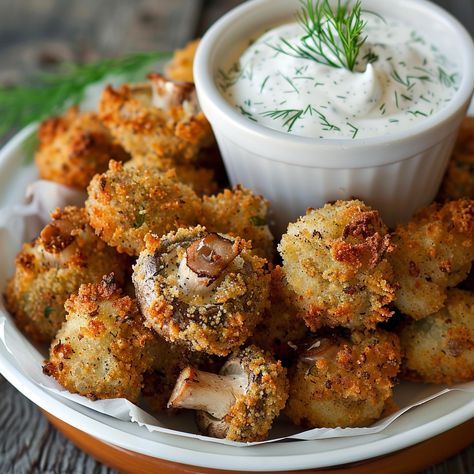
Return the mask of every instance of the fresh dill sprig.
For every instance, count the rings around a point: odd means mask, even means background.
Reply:
[[[171,58],[172,53],[166,52],[144,52],[132,54],[118,59],[108,59],[97,62],[80,65],[66,64],[58,74],[40,74],[33,85],[0,86],[0,136],[11,129],[23,127],[32,122],[40,121],[53,114],[61,112],[66,106],[79,104],[84,97],[87,87],[111,75],[120,76],[127,80],[136,76],[138,72],[155,62]]]
[[[283,127],[286,127],[288,132],[291,132],[297,120],[301,119],[305,113],[306,109],[282,109],[280,110],[276,110],[268,111],[261,114],[265,117],[269,117],[275,120],[281,119],[284,120]]]
[[[305,35],[300,39],[299,44],[293,44],[284,38],[280,38],[282,45],[278,46],[268,45],[279,52],[296,58],[312,60],[324,65],[336,68],[343,68],[353,71],[361,48],[367,39],[361,35],[367,23],[361,19],[362,12],[361,1],[357,0],[353,6],[349,8],[349,0],[343,4],[338,0],[337,4],[333,10],[329,0],[301,0],[302,6],[296,18],[305,31]]]

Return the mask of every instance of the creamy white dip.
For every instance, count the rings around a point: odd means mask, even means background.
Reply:
[[[437,42],[424,36],[422,32],[410,25],[364,12],[363,19],[367,22],[364,32],[367,39],[361,50],[353,73],[347,69],[327,66],[308,59],[297,58],[280,51],[283,39],[296,46],[304,34],[303,28],[297,23],[286,24],[270,30],[251,44],[230,68],[219,70],[217,78],[218,86],[230,104],[249,119],[270,128],[305,137],[320,138],[363,138],[377,136],[407,128],[442,109],[452,98],[456,92],[461,78],[459,66]]]

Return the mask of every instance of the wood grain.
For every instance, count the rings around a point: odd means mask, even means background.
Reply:
[[[63,60],[80,61],[106,56],[111,57],[138,50],[165,50],[178,47],[197,35],[202,35],[211,23],[243,0],[0,0],[0,83],[13,83],[23,81],[33,73],[42,70],[49,70]],[[97,462],[75,447],[45,420],[37,408],[0,376],[0,474],[17,473],[111,474],[115,472]],[[474,445],[459,455],[428,470],[424,474],[474,474]],[[470,0],[438,0],[444,7],[452,10],[474,33],[474,2]]]

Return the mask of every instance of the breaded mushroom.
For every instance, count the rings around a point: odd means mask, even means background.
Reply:
[[[196,162],[207,150],[216,144],[210,125],[201,111],[197,101],[194,85],[190,83],[169,81],[159,74],[151,74],[149,83],[123,85],[116,90],[109,86],[104,90],[99,105],[99,115],[101,119],[121,145],[133,156],[149,156],[153,159],[171,160],[177,164]]]
[[[252,247],[255,253],[271,262],[274,254],[273,236],[268,225],[268,219],[269,203],[264,198],[241,186],[236,186],[232,189],[226,189],[220,194],[213,196],[203,196],[203,223],[210,231],[226,233],[252,242]]]
[[[151,362],[149,355],[148,346],[153,339],[153,334],[142,325],[142,318],[134,301],[129,296],[123,296],[121,290],[117,288],[112,274],[105,277],[100,283],[81,285],[77,294],[72,295],[64,305],[68,313],[65,322],[51,345],[49,359],[43,368],[44,373],[53,377],[68,390],[93,399],[124,398],[136,403],[141,392],[144,372],[150,368]]]
[[[474,200],[458,200],[449,202],[443,205],[435,203],[415,215],[408,224],[398,226],[393,236],[393,241],[396,247],[390,258],[399,288],[396,293],[395,305],[403,313],[415,319],[420,319],[440,310],[445,303],[448,288],[455,286],[467,277],[474,259]]]
[[[381,219],[379,213],[360,201],[354,200],[327,204],[321,209],[311,209],[295,223],[290,224],[278,247],[284,262],[283,268],[289,285],[297,296],[296,302],[309,328],[313,331],[324,325],[332,327],[341,326],[353,329],[366,327],[373,328],[379,322],[389,319],[393,313],[386,306],[394,299],[395,289],[392,269],[386,255],[393,250],[387,228]]]
[[[195,39],[195,40],[188,42],[184,48],[176,50],[171,61],[167,65],[165,69],[165,75],[172,80],[177,81],[194,82],[193,71],[193,64],[196,51],[200,41],[199,39]]]
[[[392,390],[400,365],[400,345],[396,335],[385,331],[377,330],[363,332],[355,331],[347,338],[336,335],[316,336],[300,347],[300,354],[296,363],[289,371],[290,391],[286,413],[295,424],[310,428],[360,427],[369,425],[381,417],[385,407],[391,400]]]
[[[450,161],[439,192],[438,198],[442,200],[450,200],[462,198],[474,199],[474,117],[466,117],[463,121],[453,154]]]
[[[198,410],[196,416],[198,426],[203,435],[243,442],[252,442],[266,439],[273,422],[285,405],[288,395],[288,382],[285,369],[269,354],[254,346],[250,346],[233,354],[217,374],[197,370],[191,367],[186,368],[180,375],[169,401],[168,406],[172,408],[184,408]]]
[[[400,333],[403,356],[402,368],[404,377],[411,380],[429,383],[444,384],[452,384],[474,380],[474,293],[456,289],[449,289],[445,307],[436,313],[418,321],[409,320]]]
[[[276,266],[271,273],[270,303],[270,307],[266,309],[262,319],[256,327],[254,333],[249,340],[249,343],[253,344],[269,352],[279,360],[287,362],[293,352],[292,347],[294,343],[305,338],[308,330],[301,317],[298,316],[298,311],[294,302],[295,296],[288,286],[281,266]]]
[[[173,171],[163,173],[155,168],[135,166],[124,167],[121,163],[111,161],[108,171],[100,175],[96,175],[88,187],[88,198],[85,205],[88,213],[91,225],[102,239],[122,253],[137,256],[145,247],[144,238],[147,233],[152,232],[160,236],[178,228],[191,226],[196,224],[201,213],[201,201],[190,187],[178,181]]]
[[[193,350],[223,356],[242,345],[252,333],[268,303],[270,277],[266,268],[266,261],[250,252],[245,241],[225,235],[207,232],[205,228],[199,227],[178,230],[160,238],[149,235],[146,239],[147,247],[139,256],[132,276],[138,300],[147,324],[168,341],[185,345]]]
[[[189,186],[195,191],[198,196],[210,195],[216,192],[218,188],[218,184],[216,179],[214,170],[209,168],[195,166],[191,164],[180,165],[176,164],[170,160],[162,159],[158,160],[148,157],[135,157],[124,165],[125,168],[132,166],[147,167],[156,168],[163,172],[174,170],[176,174],[176,178],[181,182]]]
[[[40,144],[35,156],[36,162],[41,178],[59,183],[80,190],[85,190],[93,176],[106,170],[111,159],[118,161],[126,161],[130,157],[125,151],[112,137],[107,129],[100,121],[96,113],[90,112],[79,112],[78,107],[72,107],[62,116],[49,118],[40,125],[38,133]]]
[[[42,231],[39,237],[32,243],[25,244],[17,256],[15,274],[8,283],[6,291],[6,301],[8,310],[13,314],[20,328],[36,341],[49,343],[55,336],[65,318],[64,304],[68,297],[77,290],[82,283],[97,282],[106,274],[113,271],[117,281],[122,284],[127,263],[113,248],[109,247],[95,235],[94,231],[88,224],[85,210],[67,206],[64,210],[56,209],[52,214],[52,221]]]

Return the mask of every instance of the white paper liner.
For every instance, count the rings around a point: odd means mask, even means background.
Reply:
[[[302,440],[310,440],[369,435],[381,432],[395,420],[409,410],[452,391],[461,391],[474,393],[474,382],[449,387],[410,383],[404,382],[394,389],[394,398],[400,408],[396,413],[366,428],[313,429],[298,433],[298,428],[281,418],[275,423],[268,440],[260,443],[240,443],[198,435],[191,413],[187,412],[172,417],[166,414],[156,418],[134,404],[124,399],[100,400],[92,401],[85,397],[70,393],[62,388],[54,379],[43,374],[42,367],[46,354],[45,349],[35,347],[19,332],[0,299],[0,339],[8,351],[12,355],[21,371],[39,386],[48,391],[96,411],[124,421],[130,421],[145,427],[151,432],[158,432],[199,439],[210,442],[242,447],[274,442],[285,439]],[[0,257],[2,264],[0,271],[0,286],[14,272],[14,257],[21,248],[22,243],[34,239],[49,220],[49,210],[71,204],[81,206],[85,198],[85,194],[51,182],[40,180],[31,184],[27,191],[27,199],[25,204],[0,209]]]

